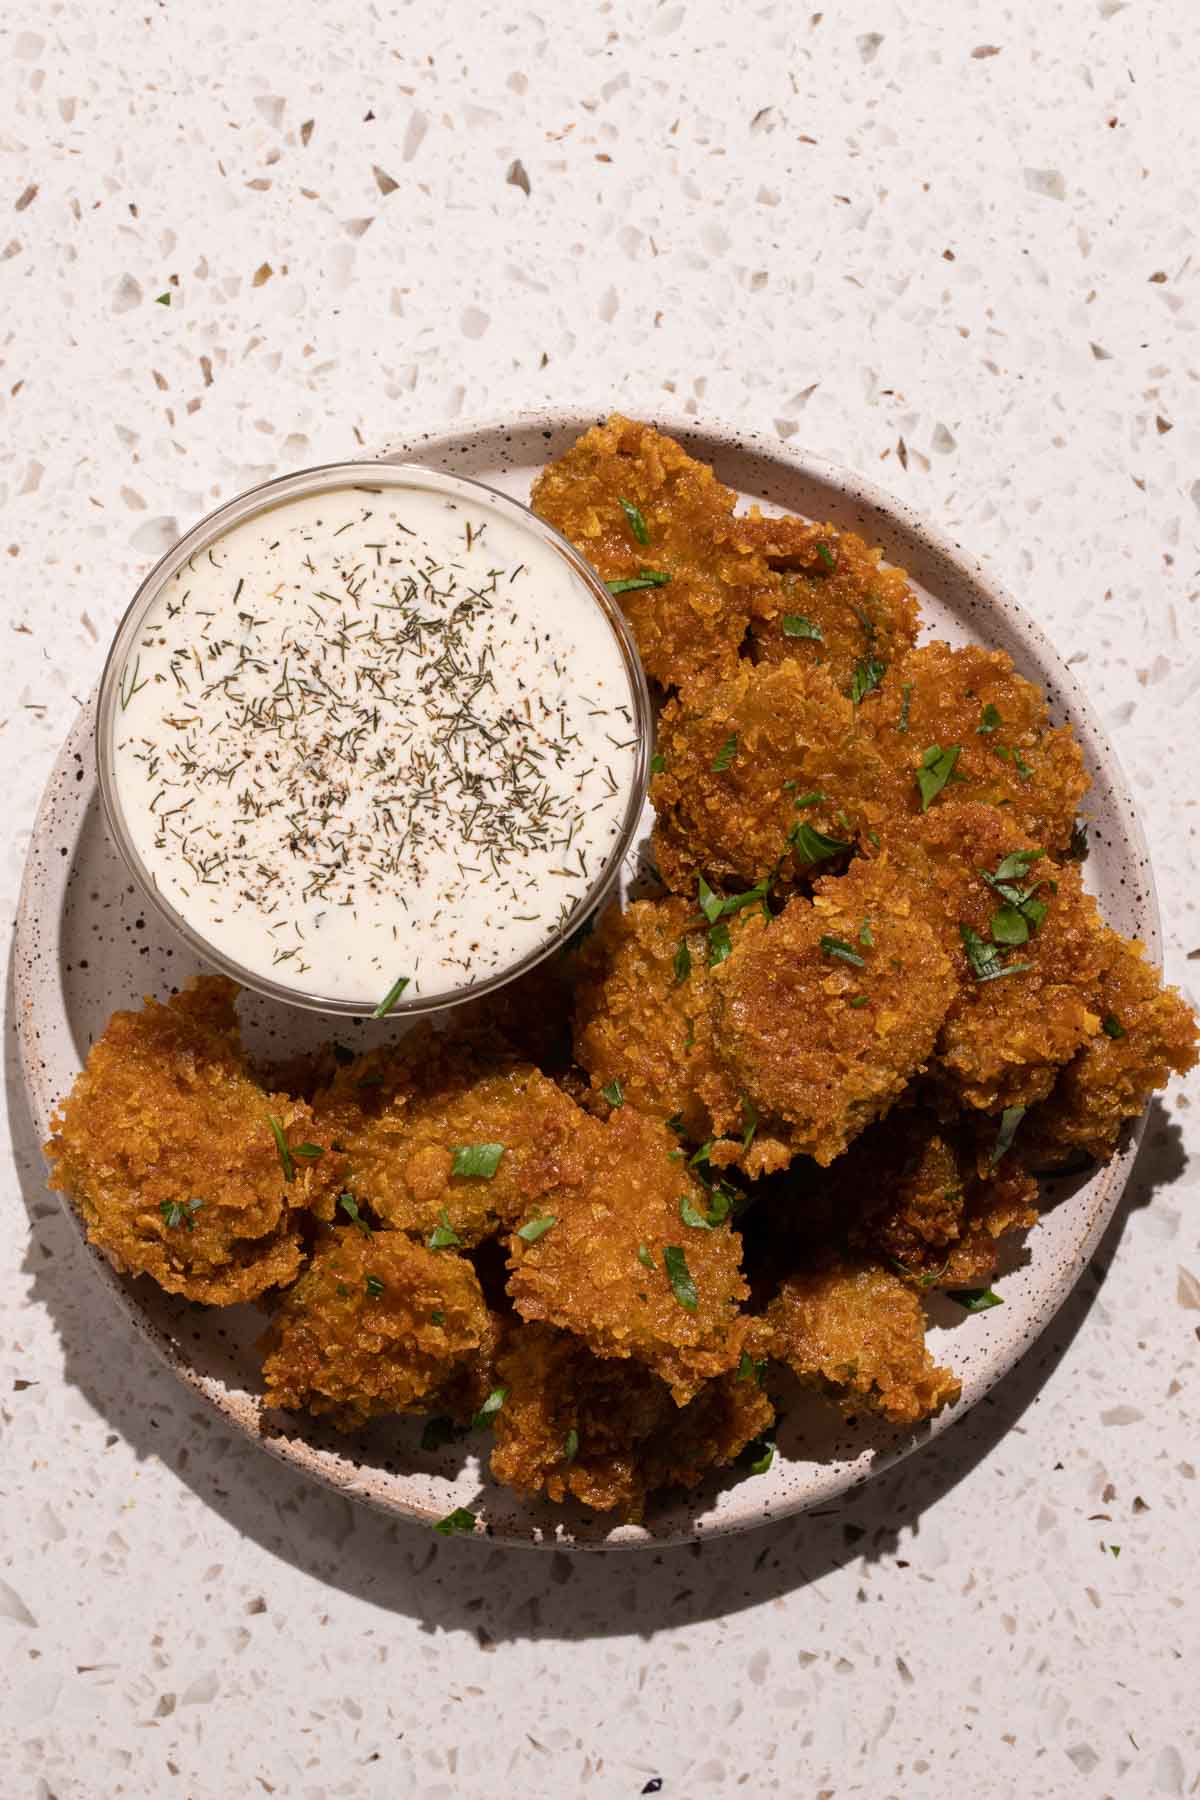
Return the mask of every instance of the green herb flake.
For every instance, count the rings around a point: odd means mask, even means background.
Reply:
[[[671,581],[670,573],[643,568],[636,577],[605,582],[609,590],[615,597],[627,592],[663,586]]]
[[[385,1290],[385,1285],[375,1274],[367,1274],[364,1281],[365,1291],[368,1297],[375,1298],[382,1296]]]
[[[934,798],[939,794],[950,780],[961,753],[961,747],[953,746],[944,750],[935,744],[925,750],[920,767],[916,772],[916,779],[922,802],[921,809],[923,813],[927,811]]]
[[[650,1270],[655,1270],[656,1266],[653,1256],[645,1244],[640,1244],[638,1248],[637,1254],[639,1262],[646,1268]]]
[[[712,762],[711,767],[713,772],[722,773],[728,770],[737,754],[738,744],[738,735],[736,731],[730,734],[722,745]]]
[[[820,938],[820,948],[823,953],[859,968],[866,967],[866,959],[844,940],[834,936],[825,935]]]
[[[276,1117],[268,1115],[269,1122],[275,1141],[285,1181],[290,1182],[295,1179],[296,1169],[282,1125]]]
[[[973,976],[978,981],[988,981],[1028,971],[1034,967],[1030,962],[1003,964],[994,945],[985,942],[971,926],[960,924],[960,934]]]
[[[794,806],[796,810],[802,810],[823,803],[827,797],[821,790],[812,790],[802,795],[796,796],[794,800]]]
[[[902,685],[902,704],[896,727],[898,733],[906,734],[909,729],[909,718],[913,684],[907,683]]]
[[[767,1369],[767,1359],[755,1360],[748,1351],[743,1349],[740,1356],[735,1377],[738,1382],[755,1381],[761,1386],[764,1382]]]
[[[371,1014],[372,1018],[381,1019],[390,1013],[399,1001],[405,990],[410,983],[410,977],[400,976],[395,982],[381,1001]]]
[[[434,1228],[427,1241],[427,1247],[434,1251],[455,1247],[461,1245],[461,1239],[450,1223],[447,1209],[443,1207],[439,1214],[440,1223]]]
[[[457,1176],[490,1179],[495,1176],[506,1147],[498,1142],[452,1146],[453,1160],[451,1174]]]
[[[709,1230],[713,1228],[713,1222],[696,1208],[689,1195],[682,1195],[679,1202],[679,1211],[682,1222],[690,1228]]]
[[[743,1150],[748,1150],[753,1142],[759,1121],[759,1113],[750,1099],[743,1095],[741,1101],[743,1124],[742,1144]]]
[[[430,1323],[439,1327],[443,1326],[445,1322],[445,1312],[439,1309],[435,1309],[429,1314]]]
[[[869,919],[864,917],[858,936],[860,944],[869,947],[873,947],[875,942]]]
[[[673,967],[675,984],[680,985],[688,978],[691,972],[691,954],[686,938],[681,938],[673,960]]]
[[[574,1462],[578,1453],[579,1445],[579,1434],[577,1428],[571,1426],[564,1439],[561,1455],[561,1460],[568,1465]]]
[[[714,892],[703,876],[698,876],[698,894],[697,903],[701,912],[711,926],[721,917],[724,910],[724,900]]]
[[[1021,780],[1026,781],[1030,779],[1034,772],[1032,766],[1025,762],[1019,751],[1014,747],[1012,753],[1013,760]]]
[[[474,1534],[476,1519],[474,1514],[467,1508],[459,1507],[435,1523],[433,1528],[437,1533],[446,1537],[451,1537],[457,1533]]]
[[[557,1222],[557,1215],[541,1215],[530,1220],[517,1230],[516,1235],[527,1244],[534,1244],[547,1233]]]
[[[667,765],[665,758],[661,753],[656,753],[651,757],[650,764],[650,769],[653,774],[663,773]]]
[[[435,1451],[456,1440],[462,1433],[449,1417],[438,1415],[428,1419],[423,1429],[420,1440],[420,1448],[425,1451]]]
[[[203,1201],[197,1197],[186,1201],[163,1200],[160,1204],[160,1210],[167,1228],[173,1229],[182,1224],[189,1232],[194,1229],[194,1215],[203,1206]]]
[[[851,847],[849,842],[824,835],[805,820],[792,827],[788,841],[798,861],[811,864],[837,856]]]
[[[976,729],[978,735],[987,735],[995,731],[1003,722],[1000,713],[994,704],[988,703],[982,708],[980,725]]]
[[[323,1147],[308,1142],[291,1146],[293,1156],[311,1161],[320,1158],[325,1152]]]
[[[342,1192],[338,1198],[338,1206],[366,1237],[372,1236],[370,1224],[361,1216],[356,1197],[351,1192]]]
[[[798,639],[807,639],[819,642],[824,642],[822,627],[801,614],[785,614],[782,619],[782,629],[786,637]]]
[[[667,1119],[665,1123],[667,1127],[678,1135],[683,1136],[687,1136],[682,1113],[676,1113]]]
[[[166,307],[170,307],[171,303],[171,295],[170,291],[166,291],[156,297],[154,303]]]
[[[956,1302],[968,1312],[973,1313],[981,1312],[1004,1303],[1003,1298],[990,1289],[949,1291],[948,1297]]]
[[[623,497],[619,497],[619,504],[629,524],[633,535],[638,543],[645,545],[650,542],[650,533],[643,515],[638,507]]]
[[[708,962],[710,967],[715,967],[726,959],[732,952],[732,946],[728,924],[722,922],[713,926],[708,933]]]
[[[603,1097],[613,1109],[620,1108],[624,1103],[624,1096],[621,1081],[615,1077],[610,1081],[603,1085],[600,1091]]]
[[[1110,1012],[1102,1021],[1102,1030],[1110,1039],[1117,1040],[1124,1037],[1126,1033],[1118,1018]]]
[[[869,657],[856,663],[852,676],[849,696],[857,707],[869,693],[878,689],[887,669],[887,664],[876,657]]]
[[[832,571],[836,566],[836,554],[830,545],[823,541],[818,541],[815,546],[816,553],[821,563],[827,571]]]
[[[860,1009],[866,1007],[869,1003],[869,996],[864,994],[860,994],[850,998],[848,1002],[849,1006],[854,1009]]]
[[[682,1307],[692,1313],[698,1310],[698,1296],[696,1286],[688,1268],[684,1251],[680,1246],[667,1245],[663,1250],[663,1263],[675,1298]]]
[[[764,1475],[771,1469],[775,1454],[775,1445],[772,1439],[761,1438],[752,1441],[744,1447],[736,1459],[736,1467],[751,1475]]]
[[[505,1386],[500,1386],[491,1390],[481,1407],[471,1420],[471,1429],[478,1429],[490,1423],[501,1409],[509,1389]]]
[[[1022,1105],[1007,1107],[1002,1112],[1001,1121],[996,1140],[989,1159],[989,1170],[994,1171],[1012,1146],[1017,1129],[1027,1109]]]

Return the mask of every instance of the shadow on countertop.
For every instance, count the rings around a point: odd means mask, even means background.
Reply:
[[[10,969],[6,1010],[5,1073],[16,1172],[31,1223],[25,1268],[32,1276],[32,1297],[50,1312],[63,1348],[65,1377],[142,1459],[156,1458],[235,1530],[302,1573],[370,1604],[417,1619],[424,1630],[468,1630],[485,1649],[513,1639],[567,1640],[655,1632],[769,1602],[851,1561],[879,1559],[895,1551],[903,1528],[919,1534],[921,1517],[1012,1432],[1068,1349],[1096,1299],[1131,1212],[1143,1207],[1185,1169],[1179,1131],[1155,1100],[1139,1156],[1116,1213],[1084,1275],[1041,1337],[1012,1372],[929,1450],[917,1452],[831,1506],[741,1534],[679,1547],[570,1553],[448,1540],[335,1494],[225,1429],[218,1415],[193,1396],[147,1349],[105,1285],[95,1280],[76,1227],[44,1183],[44,1162],[27,1102],[18,1058]]]

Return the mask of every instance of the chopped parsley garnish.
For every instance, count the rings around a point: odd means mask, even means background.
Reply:
[[[622,1106],[624,1102],[623,1088],[619,1078],[614,1077],[612,1080],[602,1086],[601,1093],[604,1098],[614,1109]]]
[[[1102,1021],[1102,1031],[1111,1039],[1116,1040],[1124,1037],[1126,1033],[1118,1018],[1110,1012]]]
[[[400,976],[372,1013],[373,1018],[380,1019],[388,1015],[397,1004],[410,982],[410,977]]]
[[[771,1467],[775,1456],[775,1445],[772,1439],[760,1438],[747,1443],[736,1459],[736,1466],[750,1475],[761,1475],[767,1473]]]
[[[994,704],[988,703],[982,708],[980,725],[976,729],[978,735],[987,735],[995,731],[1003,722],[1000,713]]]
[[[1034,772],[1032,767],[1024,761],[1019,751],[1014,747],[1012,753],[1013,760],[1019,776],[1023,781],[1031,778]]]
[[[721,922],[711,927],[708,933],[708,961],[710,966],[715,966],[724,961],[733,951],[728,924]]]
[[[678,1135],[683,1136],[687,1136],[682,1113],[676,1113],[667,1119],[665,1123],[667,1127]]]
[[[827,798],[821,790],[812,790],[794,798],[794,806],[796,810],[801,810],[821,803]]]
[[[701,1144],[689,1160],[689,1167],[699,1167],[707,1164],[715,1143],[715,1138],[710,1138]]]
[[[867,947],[873,947],[875,942],[869,919],[864,917],[859,933],[859,943]]]
[[[1001,962],[996,947],[982,939],[972,927],[960,923],[960,934],[972,973],[977,981],[988,981],[1030,970],[1034,966],[1029,962],[1005,964]]]
[[[451,1174],[458,1176],[491,1179],[496,1173],[506,1147],[498,1142],[452,1146],[453,1160]]]
[[[660,753],[656,753],[651,757],[650,764],[650,771],[655,774],[664,772],[666,765],[665,757]]]
[[[850,690],[850,697],[856,706],[870,693],[878,688],[886,672],[887,664],[878,658],[871,656],[857,663],[852,674]]]
[[[994,872],[980,870],[979,874],[1005,903],[991,918],[990,929],[995,942],[1010,945],[1025,943],[1044,920],[1047,910],[1046,904],[1036,898],[1037,889],[1044,883],[1038,882],[1028,886],[1020,885],[1021,878],[1028,874],[1031,865],[1044,854],[1041,850],[1014,852],[1003,858]]]
[[[516,1235],[528,1244],[533,1244],[546,1234],[557,1222],[557,1215],[543,1215],[529,1220],[522,1227],[518,1228]]]
[[[955,1301],[967,1311],[972,1313],[984,1311],[1004,1303],[1003,1298],[990,1289],[984,1290],[964,1290],[949,1292],[948,1297]]]
[[[726,772],[731,765],[737,753],[738,745],[738,735],[736,731],[730,734],[720,748],[711,765],[712,772]]]
[[[439,1214],[440,1223],[433,1229],[427,1242],[427,1247],[432,1250],[438,1250],[455,1247],[461,1244],[461,1239],[450,1223],[447,1209],[443,1207]]]
[[[368,1274],[365,1278],[364,1287],[368,1297],[376,1298],[381,1296],[386,1289],[382,1280],[373,1274]]]
[[[926,812],[933,800],[951,779],[962,748],[955,745],[944,750],[935,744],[925,750],[920,767],[915,773],[922,800],[921,811]]]
[[[688,1311],[695,1312],[698,1307],[698,1295],[694,1280],[689,1272],[684,1251],[680,1246],[667,1245],[663,1250],[663,1262],[674,1296],[679,1304]]]
[[[642,545],[648,544],[650,540],[650,533],[643,515],[638,507],[624,498],[619,496],[619,503],[635,538]]]
[[[755,1135],[759,1121],[759,1114],[753,1103],[744,1094],[741,1099],[743,1123],[742,1146],[744,1151],[749,1149]]]
[[[748,1351],[743,1349],[740,1356],[735,1378],[738,1382],[755,1380],[762,1386],[767,1368],[767,1359],[755,1360]]]
[[[1087,825],[1077,822],[1073,827],[1067,853],[1069,859],[1081,863],[1087,860],[1089,852],[1088,829]]]
[[[656,1267],[653,1256],[645,1244],[639,1245],[637,1254],[639,1262],[646,1268],[653,1271]]]
[[[676,985],[682,984],[688,977],[691,971],[691,954],[685,937],[679,943],[673,961],[673,968]]]
[[[826,542],[820,541],[815,544],[816,554],[826,570],[831,571],[836,567],[836,557],[832,548]]]
[[[296,1169],[283,1128],[278,1119],[271,1115],[267,1115],[282,1167],[285,1181],[290,1182],[295,1179]]]
[[[509,1390],[505,1385],[492,1389],[480,1408],[471,1421],[471,1429],[478,1429],[488,1424],[501,1409]]]
[[[173,1229],[183,1224],[189,1232],[194,1229],[194,1214],[203,1206],[203,1201],[197,1197],[186,1201],[165,1200],[160,1203],[160,1210],[167,1227]]]
[[[700,1212],[693,1204],[689,1195],[682,1195],[679,1202],[679,1211],[682,1222],[690,1228],[709,1230],[713,1228],[713,1221]]]
[[[866,967],[866,959],[844,940],[830,935],[823,935],[820,940],[821,951],[825,954],[839,959],[859,968]]]
[[[468,1508],[459,1507],[434,1524],[433,1528],[438,1534],[449,1537],[457,1533],[474,1534],[475,1516]]]
[[[860,1009],[866,1007],[869,1003],[869,997],[865,994],[859,994],[850,998],[848,1002],[849,1006],[854,1009]]]
[[[421,1449],[427,1451],[435,1451],[456,1440],[461,1434],[461,1428],[457,1427],[451,1419],[442,1414],[428,1419],[421,1434],[420,1445]]]
[[[989,1170],[994,1171],[1011,1147],[1018,1127],[1027,1109],[1022,1104],[1003,1109],[998,1134],[989,1159]]]
[[[565,1436],[561,1456],[563,1461],[569,1464],[573,1462],[578,1454],[579,1442],[579,1434],[577,1428],[571,1427]]]
[[[636,577],[606,582],[609,591],[615,596],[628,592],[667,585],[671,578],[670,573],[643,568]]]
[[[815,863],[838,855],[851,847],[849,842],[828,836],[819,831],[804,820],[794,825],[787,839],[798,860],[807,863]]]
[[[308,1160],[316,1160],[325,1153],[323,1147],[307,1142],[302,1144],[291,1146],[293,1156]]]
[[[361,1217],[356,1197],[351,1192],[344,1192],[339,1195],[338,1206],[349,1218],[365,1236],[372,1236],[371,1228],[367,1221]]]
[[[907,683],[902,685],[902,705],[896,727],[897,733],[907,733],[909,729],[909,717],[913,684]]]
[[[714,892],[702,875],[698,879],[698,892],[697,903],[701,912],[710,925],[715,923],[722,915],[724,908],[724,900]]]
[[[784,635],[791,638],[806,639],[823,642],[822,627],[801,614],[785,614],[782,619],[782,627]]]

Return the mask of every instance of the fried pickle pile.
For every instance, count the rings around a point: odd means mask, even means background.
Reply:
[[[208,1306],[262,1299],[272,1311],[263,1345],[266,1406],[323,1416],[347,1431],[389,1414],[426,1414],[429,1450],[490,1426],[492,1475],[518,1491],[638,1518],[656,1489],[695,1486],[711,1469],[767,1467],[783,1370],[847,1413],[912,1428],[958,1398],[959,1381],[927,1351],[923,1297],[940,1289],[973,1307],[989,1302],[1003,1240],[1037,1222],[1040,1174],[1109,1159],[1152,1091],[1196,1061],[1196,1016],[1143,953],[1104,924],[1080,877],[1087,836],[1075,821],[1088,784],[1079,747],[1003,653],[917,641],[919,602],[905,576],[855,535],[828,524],[736,512],[736,496],[679,445],[647,426],[616,416],[588,432],[536,482],[533,506],[586,556],[620,600],[662,704],[652,786],[659,892],[608,911],[592,935],[496,997],[360,1056],[336,1046],[274,1069],[253,1066],[239,1042],[232,983],[205,976],[168,1002],[114,1015],[53,1125],[51,1173],[113,1264]]]

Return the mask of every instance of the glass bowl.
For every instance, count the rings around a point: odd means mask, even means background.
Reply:
[[[363,460],[321,466],[274,479],[237,496],[202,519],[156,564],[139,587],[116,632],[102,675],[97,709],[96,758],[102,802],[112,837],[146,899],[198,955],[240,984],[280,1002],[339,1016],[382,1016],[378,991],[361,999],[318,994],[243,965],[198,930],[160,890],[135,843],[116,776],[116,734],[126,671],[146,617],[168,582],[191,557],[215,544],[226,532],[288,502],[341,489],[366,486],[399,491],[419,490],[489,509],[552,549],[592,600],[615,638],[629,687],[635,742],[631,785],[616,836],[594,879],[567,917],[551,927],[533,950],[477,982],[397,999],[382,1010],[396,1019],[434,1012],[491,993],[530,970],[574,935],[610,894],[635,835],[646,798],[653,731],[653,712],[644,672],[624,615],[597,574],[567,541],[523,504],[488,484],[420,466]]]

